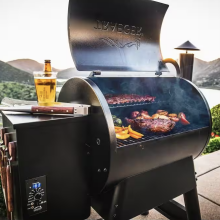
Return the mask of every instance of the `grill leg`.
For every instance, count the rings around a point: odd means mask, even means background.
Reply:
[[[184,194],[185,208],[186,208],[187,216],[188,220],[201,220],[201,216],[198,197],[197,190],[197,188],[194,188],[194,189]]]

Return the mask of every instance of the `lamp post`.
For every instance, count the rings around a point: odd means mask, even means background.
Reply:
[[[188,54],[188,51],[197,51],[201,50],[199,49],[193,45],[190,41],[188,41],[176,48],[174,49],[181,50],[186,50],[186,52],[185,54],[181,53],[180,56],[180,75],[181,77],[189,80],[192,81],[193,71],[194,58],[194,54]]]

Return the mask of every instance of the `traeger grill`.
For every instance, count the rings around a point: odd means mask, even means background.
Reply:
[[[193,160],[201,154],[209,140],[211,132],[211,119],[208,104],[198,88],[190,82],[180,77],[161,77],[162,73],[168,71],[165,63],[170,60],[162,60],[159,41],[161,25],[168,6],[154,1],[132,0],[128,1],[122,0],[70,0],[69,5],[69,41],[73,59],[78,70],[91,72],[90,77],[76,77],[68,80],[63,87],[57,101],[92,106],[88,115],[75,117],[30,115],[16,115],[4,112],[3,120],[6,134],[13,128],[12,141],[16,140],[16,154],[12,154],[9,145],[9,156],[16,155],[16,163],[12,164],[12,171],[14,191],[13,211],[15,219],[36,219],[40,220],[57,219],[85,219],[90,215],[90,205],[106,220],[127,220],[154,208],[170,219],[185,219],[194,220],[201,219],[196,186],[196,181]],[[106,77],[103,71],[144,72],[146,77]],[[37,209],[35,204],[39,199],[36,193],[39,188],[44,190],[41,201],[46,202]],[[182,194],[184,195],[186,208],[171,200]],[[29,201],[34,198],[33,209]],[[155,73],[155,77],[147,77],[151,73]],[[178,71],[178,65],[172,61],[176,66]]]

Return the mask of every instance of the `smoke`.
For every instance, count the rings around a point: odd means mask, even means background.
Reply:
[[[196,88],[195,88],[189,83],[183,79],[174,77],[162,77],[142,78],[144,77],[136,78],[125,78],[121,77],[113,78],[105,78],[91,78],[97,85],[104,95],[109,94],[113,94],[117,95],[124,94],[129,94],[146,95],[155,96],[156,98],[155,103],[146,103],[141,105],[137,105],[127,104],[129,106],[122,106],[120,107],[112,105],[110,108],[112,115],[115,115],[119,118],[125,123],[125,119],[126,117],[130,118],[131,113],[134,111],[139,111],[143,110],[148,111],[150,115],[155,114],[157,110],[165,110],[171,113],[177,113],[183,112],[190,123],[188,126],[188,130],[198,129],[204,127],[210,126],[209,115],[207,107],[203,99]],[[181,127],[180,123],[177,123],[176,129]]]

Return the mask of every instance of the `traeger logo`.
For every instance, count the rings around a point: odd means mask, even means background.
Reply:
[[[105,31],[116,32],[120,34],[131,35],[135,36],[135,37],[134,41],[128,42],[124,44],[117,40],[115,40],[109,37],[101,38],[100,39],[108,45],[112,47],[114,46],[118,48],[120,48],[136,46],[137,50],[138,50],[140,46],[141,38],[143,37],[142,28],[142,27],[131,26],[129,25],[125,25],[118,23],[109,22],[105,21],[101,21],[97,20],[96,26],[93,28],[98,30]]]

